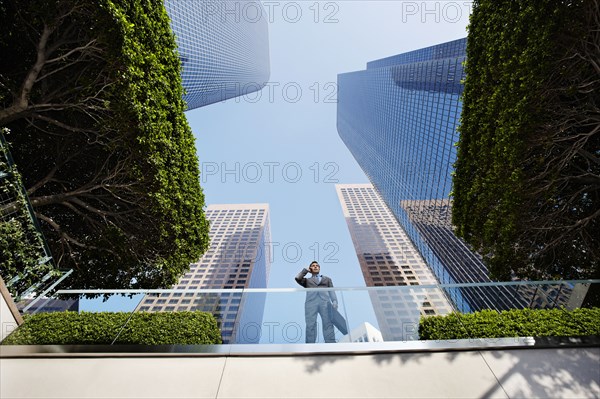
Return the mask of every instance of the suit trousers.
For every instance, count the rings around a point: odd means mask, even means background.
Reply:
[[[322,323],[323,336],[326,343],[332,343],[336,342],[335,339],[334,327],[331,319],[330,306],[329,302],[318,297],[315,297],[305,303],[306,336],[306,343],[315,343],[317,334],[316,328],[317,326],[317,314],[320,314]]]

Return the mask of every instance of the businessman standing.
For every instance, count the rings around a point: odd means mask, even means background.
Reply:
[[[335,343],[335,336],[332,315],[330,307],[336,310],[338,305],[336,295],[333,289],[329,289],[322,292],[314,291],[307,292],[305,303],[306,343],[315,343],[317,333],[316,329],[317,319],[317,314],[319,314],[322,320],[323,336],[326,343]],[[333,284],[331,278],[320,274],[320,265],[315,260],[310,264],[308,269],[304,268],[295,278],[296,282],[300,285],[306,288],[333,288]],[[312,276],[308,278],[305,276],[310,272]]]

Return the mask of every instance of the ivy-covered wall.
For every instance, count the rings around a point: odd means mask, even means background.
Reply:
[[[529,1],[479,0],[474,2],[468,36],[465,86],[453,192],[453,220],[457,233],[482,255],[493,277],[504,280],[514,278],[546,279],[561,278],[570,279],[598,277],[600,261],[600,127],[600,82],[598,78],[600,6],[598,1],[574,0],[533,0]]]
[[[9,142],[14,159],[58,268],[75,270],[61,287],[94,288],[158,288],[173,285],[208,248],[208,223],[204,214],[204,197],[199,181],[199,167],[193,135],[184,114],[186,106],[182,98],[181,67],[174,38],[163,2],[158,0],[35,0],[26,2],[0,2],[0,59],[10,59],[11,63],[0,63],[0,127],[10,128]],[[28,251],[15,245],[21,228],[13,223],[2,227],[14,234],[11,242],[0,240],[0,249],[12,262],[20,256],[12,251]],[[29,267],[21,263],[0,268],[4,281],[10,281],[16,271]],[[14,201],[2,209],[10,213],[19,205]]]

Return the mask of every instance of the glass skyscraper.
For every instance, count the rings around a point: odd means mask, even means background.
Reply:
[[[267,14],[259,1],[239,0],[165,0],[164,4],[171,20],[171,26],[175,35],[183,70],[182,79],[186,93],[184,97],[188,105],[188,109],[192,109],[231,98],[248,94],[262,89],[270,77],[270,65]]]
[[[454,145],[458,140],[457,127],[461,113],[462,105],[460,98],[463,88],[461,81],[465,76],[463,68],[466,51],[466,38],[370,62],[365,70],[338,75],[337,128],[340,136],[406,232],[439,281],[443,283],[472,283],[489,282],[487,270],[480,257],[469,250],[462,240],[455,236],[451,224],[451,192],[453,164],[457,158]],[[466,311],[488,308],[503,309],[520,306],[519,295],[504,290],[482,288],[478,289],[453,289],[448,292],[459,310]]]

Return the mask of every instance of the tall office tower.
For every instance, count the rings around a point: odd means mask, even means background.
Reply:
[[[466,38],[370,62],[365,70],[338,75],[337,128],[340,136],[441,283],[474,283],[489,282],[487,270],[480,257],[469,250],[463,241],[454,234],[451,224],[451,202],[449,198],[452,184],[451,174],[456,157],[455,144],[458,140],[457,127],[463,106],[460,99],[463,89],[461,81],[465,76],[462,64],[465,60]],[[459,310],[466,311],[488,308],[503,309],[522,306],[519,295],[497,288],[470,288],[447,290]]]
[[[188,110],[261,90],[269,79],[270,67],[267,14],[259,1],[241,0],[165,0],[164,4],[171,20],[171,26],[175,34],[183,69],[182,79],[186,93],[184,97],[188,105]]]
[[[371,184],[337,184],[336,189],[366,284],[371,287],[392,286],[413,286],[437,284],[437,280],[387,206]],[[369,292],[381,333],[385,341],[416,339],[418,322],[422,315],[431,315],[446,314],[453,310],[452,306],[446,298],[443,290],[432,288],[408,288],[374,289]]]
[[[259,338],[257,331],[261,327],[265,301],[265,293],[244,294],[240,292],[224,293],[198,292],[199,289],[221,289],[266,288],[270,271],[270,228],[268,204],[240,204],[222,205],[208,205],[205,215],[210,222],[210,248],[198,262],[192,264],[189,272],[184,275],[174,287],[178,292],[148,295],[139,304],[137,311],[186,311],[199,310],[213,313],[220,322],[222,336],[224,343],[257,343]]]

